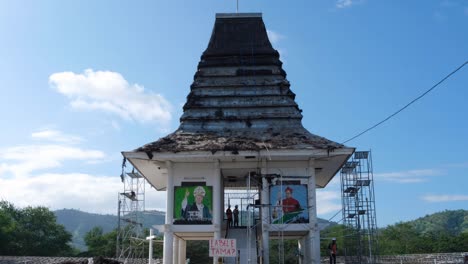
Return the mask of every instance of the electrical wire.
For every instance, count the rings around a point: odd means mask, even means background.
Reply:
[[[343,142],[341,143],[344,144],[359,137],[364,134],[382,124],[401,112],[412,104],[419,100],[438,86],[454,74],[461,69],[467,64],[468,64],[468,61],[465,61],[462,65],[457,68],[429,89],[419,96],[389,116],[376,124],[370,127],[358,134]]]
[[[338,215],[342,210],[341,208],[336,214],[331,217],[328,221],[330,221]]]

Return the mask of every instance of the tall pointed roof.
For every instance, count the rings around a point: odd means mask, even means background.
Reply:
[[[218,151],[229,151],[234,152],[264,149],[266,145],[269,149],[335,149],[345,147],[340,144],[312,134],[303,127],[301,110],[295,101],[295,95],[290,89],[290,84],[282,67],[278,52],[271,46],[261,14],[218,14],[208,46],[202,55],[186,103],[183,108],[184,112],[180,119],[180,126],[175,132],[159,140],[140,147],[135,151],[157,152],[210,151],[214,153]]]

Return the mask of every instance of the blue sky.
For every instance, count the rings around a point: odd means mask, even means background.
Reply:
[[[46,205],[52,209],[75,208],[90,212],[115,213],[117,193],[122,187],[119,179],[122,150],[131,150],[175,130],[201,54],[208,44],[216,13],[235,12],[236,2],[232,0],[172,1],[0,1],[0,119],[2,123],[0,146],[0,197],[20,206],[31,205]],[[244,1],[240,0],[240,12],[262,12],[273,46],[279,51],[298,103],[303,110],[303,124],[309,131],[341,143],[389,115],[422,93],[468,59],[468,0],[379,1],[375,0],[299,0],[291,2],[266,0]],[[346,144],[361,150],[372,149],[374,166],[378,221],[380,226],[408,220],[447,209],[468,209],[468,127],[466,120],[468,109],[468,65],[428,95],[394,118],[374,130]],[[335,180],[318,194],[319,217],[329,218],[340,209],[339,183]],[[147,208],[164,208],[164,192],[147,191]]]

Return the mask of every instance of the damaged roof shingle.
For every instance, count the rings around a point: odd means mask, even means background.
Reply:
[[[217,16],[209,44],[202,56],[187,99],[179,128],[174,132],[154,142],[145,145],[135,150],[139,152],[174,152],[197,151],[228,151],[235,154],[241,151],[255,151],[266,148],[273,149],[331,149],[345,147],[340,144],[310,133],[302,125],[302,112],[295,101],[295,95],[290,89],[290,85],[279,59],[279,53],[271,46],[261,15],[256,14],[252,16],[230,14]]]

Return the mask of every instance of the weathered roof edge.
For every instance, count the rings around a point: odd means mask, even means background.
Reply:
[[[216,18],[239,18],[256,17],[262,17],[262,13],[216,13]]]

